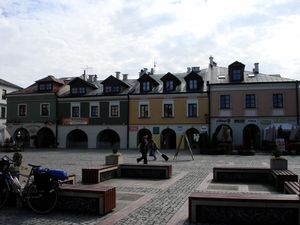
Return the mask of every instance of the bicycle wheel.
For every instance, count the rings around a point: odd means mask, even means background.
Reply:
[[[32,184],[29,188],[27,196],[28,200],[28,203],[31,209],[35,212],[40,214],[44,214],[50,212],[55,206],[58,200],[58,191],[57,187],[53,184],[53,189],[45,191],[38,191],[36,185]]]
[[[0,184],[0,208],[2,208],[5,204],[7,201],[9,197],[10,192],[9,189],[8,183],[7,180],[2,180]]]

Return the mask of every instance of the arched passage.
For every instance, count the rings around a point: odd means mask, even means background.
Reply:
[[[74,131],[69,132],[66,138],[66,148],[87,148],[88,146],[88,138],[87,134],[83,131],[79,129],[72,130]]]
[[[21,129],[17,129],[14,134],[13,136],[13,140],[16,140],[17,142],[18,136],[19,131],[20,133],[20,140],[23,144],[23,147],[26,148],[30,147],[30,135],[28,131],[24,128],[19,128]]]
[[[148,139],[146,140],[150,141],[152,138],[152,132],[151,134],[150,130],[144,128],[144,129],[139,130],[139,132],[137,134],[137,141],[136,146],[138,146],[143,136],[148,135]]]
[[[117,132],[113,131],[115,130],[108,129],[106,130],[104,130],[99,133],[97,139],[97,145],[96,145],[98,149],[107,149],[120,148],[120,137]]]
[[[42,128],[37,132],[36,138],[34,144],[35,142],[35,147],[40,148],[48,148],[52,146],[53,148],[55,141],[54,134],[52,130],[46,127]]]
[[[245,126],[243,130],[243,143],[245,147],[247,141],[249,140],[251,144],[251,148],[256,149],[260,149],[260,130],[258,126],[253,124],[248,124],[250,125]],[[248,128],[248,132],[247,130]]]
[[[164,129],[161,134],[161,148],[166,149],[176,149],[176,135],[175,131],[169,128],[165,129]]]
[[[187,138],[189,142],[191,149],[195,149],[199,148],[199,140],[200,134],[198,130],[194,128],[191,128],[186,131]],[[185,139],[185,144],[184,148],[188,148],[189,147]]]

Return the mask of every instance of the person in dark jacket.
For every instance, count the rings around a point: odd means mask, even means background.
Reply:
[[[138,158],[137,157],[137,162],[138,164],[141,160],[145,160],[143,161],[145,165],[146,164],[148,163],[147,158],[147,149],[148,151],[147,146],[148,144],[147,135],[145,136],[143,136],[141,141],[139,145],[139,148],[142,155],[142,157]]]

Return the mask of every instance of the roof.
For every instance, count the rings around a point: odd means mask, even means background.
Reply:
[[[12,87],[18,89],[22,89],[22,87],[16,85],[7,81],[0,78],[0,84],[6,86]]]
[[[275,75],[270,75],[259,73],[255,73],[251,71],[244,71],[244,80],[242,81],[230,81],[227,67],[223,67],[213,66],[215,67],[210,67],[208,68],[209,82],[211,84],[227,84],[240,83],[238,84],[244,83],[242,84],[249,83],[263,83],[284,82],[294,82],[297,80],[281,77],[279,74]]]

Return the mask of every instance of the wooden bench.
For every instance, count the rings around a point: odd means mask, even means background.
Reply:
[[[74,174],[69,174],[67,179],[65,180],[59,180],[59,184],[61,185],[66,184],[71,184],[75,185],[76,183],[76,175]]]
[[[292,224],[300,224],[300,199],[298,195],[270,194],[238,194],[195,192],[193,192],[189,197],[189,219],[190,223],[206,223],[229,224],[250,224],[261,225],[270,224],[271,220],[273,225]]]
[[[171,177],[172,175],[172,165],[170,164],[120,164],[118,170],[118,177],[124,177],[145,178],[152,178],[167,179]]]
[[[59,199],[57,204],[57,208],[62,210],[77,211],[82,212],[93,213],[101,215],[105,215],[106,214],[116,207],[116,188],[114,187],[101,185],[101,184],[88,185],[76,184],[78,185],[65,184],[60,186],[59,195]]]
[[[299,182],[293,181],[285,181],[284,184],[284,193],[287,194],[295,194],[300,195],[300,187]]]
[[[273,177],[275,182],[275,186],[277,191],[284,191],[284,182],[287,181],[298,181],[298,175],[295,174],[289,170],[271,170],[271,174]]]
[[[270,169],[268,168],[247,167],[214,167],[213,170],[213,180],[216,181],[230,181],[251,182],[270,182],[271,180],[270,173]]]
[[[85,183],[99,183],[109,179],[113,178],[117,176],[117,173],[118,165],[100,165],[100,166],[84,168],[82,168],[82,182]]]

